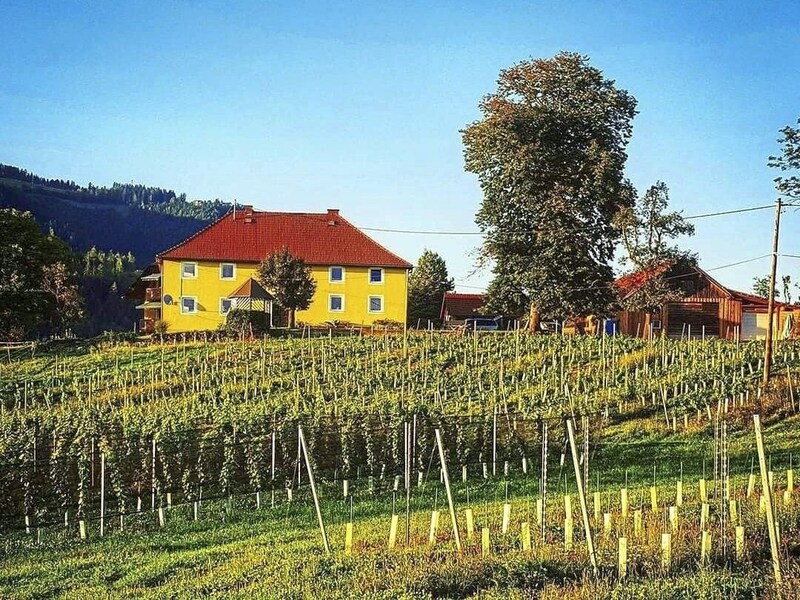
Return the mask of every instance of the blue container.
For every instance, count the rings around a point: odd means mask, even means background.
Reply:
[[[619,332],[619,323],[618,319],[604,319],[605,328],[605,332],[607,336],[612,336]]]

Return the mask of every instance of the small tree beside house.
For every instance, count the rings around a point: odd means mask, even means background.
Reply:
[[[408,295],[408,324],[412,326],[419,324],[427,324],[429,320],[435,322],[439,320],[443,297],[445,293],[454,290],[454,280],[449,276],[445,261],[438,253],[426,249],[419,259],[415,268],[409,276]]]
[[[316,283],[312,276],[310,267],[301,259],[291,254],[288,249],[284,248],[268,255],[259,265],[257,272],[257,281],[274,296],[276,303],[289,311],[289,327],[295,327],[295,314],[297,310],[305,310],[309,308],[316,289]]]

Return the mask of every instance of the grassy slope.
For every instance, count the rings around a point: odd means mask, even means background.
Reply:
[[[755,570],[737,573],[724,571],[691,576],[695,568],[690,557],[680,573],[667,582],[647,578],[619,587],[613,582],[614,548],[600,546],[607,577],[582,583],[580,565],[571,554],[547,551],[527,555],[517,550],[516,536],[495,541],[502,548],[490,559],[481,558],[473,542],[466,557],[457,558],[453,550],[446,512],[442,516],[440,531],[443,543],[432,551],[426,545],[429,514],[434,502],[434,487],[415,494],[412,535],[417,539],[411,550],[383,551],[391,508],[387,492],[374,499],[364,490],[365,482],[355,482],[356,533],[355,556],[347,557],[342,552],[348,508],[338,497],[341,488],[330,484],[321,487],[334,557],[323,556],[309,492],[300,493],[289,506],[280,493],[278,506],[255,511],[252,497],[238,498],[231,515],[221,502],[203,504],[200,522],[191,521],[189,507],[177,507],[169,511],[167,529],[160,530],[152,513],[128,519],[125,532],[119,533],[112,522],[110,536],[100,540],[93,523],[91,541],[79,542],[74,533],[46,530],[41,547],[19,536],[6,541],[0,573],[0,597],[141,597],[148,598],[181,597],[363,597],[494,597],[527,597],[536,592],[580,597],[590,592],[596,597],[694,597],[702,591],[710,598],[750,597],[768,584],[763,560]],[[488,521],[495,532],[499,527],[504,480],[484,485],[472,484],[471,499],[479,525]],[[800,421],[797,417],[769,426],[766,432],[769,447],[800,447]],[[514,510],[524,513],[531,510],[531,499],[521,492],[535,488],[534,481],[510,477]],[[603,449],[602,460],[635,467],[638,456],[630,447],[610,444]],[[698,456],[687,449],[685,466],[687,498],[697,494],[688,482],[700,476]],[[663,503],[675,481],[666,474],[659,483]],[[465,488],[458,484],[455,493],[460,508],[466,506]],[[744,434],[734,439],[732,447],[744,449],[751,444]],[[645,488],[632,491],[632,503],[645,502]],[[617,495],[609,488],[603,503],[614,504]],[[555,521],[560,507],[554,506],[552,514]]]

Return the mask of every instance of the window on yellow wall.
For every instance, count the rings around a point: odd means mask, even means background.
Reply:
[[[332,266],[329,270],[329,282],[334,283],[343,283],[345,279],[345,271],[344,267],[338,266]]]
[[[368,313],[383,313],[383,296],[368,296]]]
[[[235,264],[231,263],[221,263],[220,266],[220,280],[231,280],[235,279],[236,274],[235,269]]]
[[[344,295],[332,294],[329,297],[329,312],[344,312]]]
[[[369,284],[378,284],[383,283],[384,279],[384,272],[382,268],[369,268]]]
[[[227,315],[232,308],[232,299],[225,297],[221,297],[220,300],[220,311],[219,311],[221,315]]]
[[[197,310],[197,302],[196,297],[184,296],[180,300],[181,314],[196,314]]]
[[[181,264],[181,279],[193,279],[197,278],[197,263],[191,262],[185,262]]]

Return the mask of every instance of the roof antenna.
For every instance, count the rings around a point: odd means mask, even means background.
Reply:
[[[233,201],[233,220],[237,219],[236,218],[236,204],[237,202],[235,198]]]

